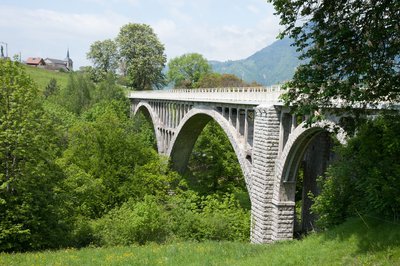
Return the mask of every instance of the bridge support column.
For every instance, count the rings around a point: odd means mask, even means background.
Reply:
[[[251,199],[252,205],[252,222],[251,241],[254,243],[264,243],[274,241],[277,229],[275,219],[278,214],[276,204],[273,203],[274,190],[280,189],[276,182],[275,165],[279,150],[280,122],[280,109],[274,106],[260,106],[255,109],[254,131],[253,150],[252,187]]]

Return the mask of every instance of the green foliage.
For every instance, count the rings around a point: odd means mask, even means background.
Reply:
[[[120,245],[143,244],[150,242],[162,242],[174,240],[195,240],[199,241],[212,240],[234,240],[245,241],[249,239],[250,223],[250,212],[242,209],[233,195],[227,194],[219,196],[218,195],[200,196],[192,191],[187,191],[165,198],[163,201],[167,200],[166,204],[162,204],[159,197],[146,195],[140,202],[134,199],[130,199],[120,207],[114,209],[104,216],[93,223],[93,231],[98,245]]]
[[[132,89],[143,90],[151,89],[154,87],[159,88],[165,84],[164,76],[162,72],[166,62],[166,57],[164,53],[164,47],[150,26],[145,24],[134,24],[130,23],[121,27],[121,28],[116,41],[118,45],[122,62],[123,70],[124,75],[128,77],[129,84]]]
[[[249,83],[247,83],[236,76],[232,74],[227,74],[211,73],[202,76],[197,84],[198,88],[207,88],[240,87],[250,87],[261,86],[261,85],[255,82]]]
[[[210,121],[203,130],[195,144],[192,154],[189,161],[189,171],[188,175],[189,181],[189,186],[202,194],[233,191],[235,187],[246,191],[246,187],[241,169],[235,153],[225,133],[219,125],[214,121]]]
[[[88,208],[82,214],[92,218],[101,216],[104,211],[111,209],[120,201],[120,197],[119,192],[121,184],[126,179],[134,172],[135,165],[144,160],[141,153],[143,146],[136,141],[136,137],[131,131],[131,127],[128,120],[120,110],[115,110],[114,105],[106,103],[100,106],[96,106],[91,110],[85,116],[90,118],[89,122],[84,120],[77,123],[69,130],[69,145],[59,163],[66,172],[67,177],[66,182],[68,183],[72,182],[74,189],[69,186],[69,193],[78,193],[73,199],[79,200],[71,204],[77,207],[82,205],[82,208]],[[156,158],[147,148],[145,159]],[[79,194],[86,198],[79,197]]]
[[[363,104],[373,104],[380,101],[394,102],[399,100],[399,93],[400,81],[399,76],[400,62],[399,58],[400,44],[399,26],[400,2],[395,0],[387,1],[380,0],[371,2],[362,0],[348,1],[335,1],[325,0],[317,2],[312,0],[307,1],[299,0],[268,0],[274,4],[275,9],[280,16],[281,24],[286,26],[282,34],[291,37],[299,50],[304,63],[297,69],[292,81],[287,84],[289,90],[284,101],[293,106],[297,106],[299,112],[313,115],[315,109],[332,106],[332,100],[339,98],[345,103],[351,104],[355,102]]]
[[[11,251],[61,247],[66,246],[82,247],[92,244],[107,245],[170,241],[176,239],[191,239],[246,240],[249,233],[249,212],[241,207],[248,197],[240,172],[240,167],[231,162],[213,161],[212,156],[235,159],[235,154],[224,149],[231,146],[219,127],[211,125],[204,131],[211,136],[201,138],[199,148],[204,148],[208,157],[197,162],[195,176],[204,180],[193,187],[203,194],[198,194],[187,187],[183,179],[170,169],[168,160],[158,155],[155,149],[154,127],[143,115],[134,120],[129,117],[130,105],[122,88],[116,84],[116,78],[112,74],[103,76],[97,83],[93,83],[88,72],[71,73],[66,86],[57,86],[58,80],[52,79],[44,92],[45,97],[41,97],[32,80],[28,78],[19,64],[4,60],[0,60],[0,222],[0,251]],[[207,163],[222,163],[222,167],[213,170]],[[200,167],[208,167],[203,178],[200,173]],[[217,194],[205,196],[209,192]],[[208,188],[214,185],[214,191]]]
[[[214,195],[206,196],[201,203],[202,210],[199,215],[200,217],[200,222],[197,236],[198,240],[226,240],[235,241],[233,240],[245,241],[249,239],[250,235],[250,212],[242,209],[239,203],[233,194],[226,194],[222,196]]]
[[[121,86],[117,85],[115,76],[111,74],[107,74],[101,82],[97,83],[93,91],[90,91],[91,101],[91,106],[101,102],[108,101],[113,101],[118,104],[125,114],[128,115],[130,108],[130,104],[129,100],[126,96],[124,91]]]
[[[115,76],[111,74],[107,75],[100,81],[95,84],[87,73],[71,73],[66,87],[53,94],[48,97],[48,102],[61,106],[68,111],[78,116],[84,113],[96,104],[105,101],[117,101],[127,115],[129,112],[129,100],[126,98],[125,93],[121,86],[117,85]]]
[[[57,80],[55,78],[51,78],[43,93],[45,97],[46,98],[47,98],[52,95],[56,93],[59,89],[58,85],[57,84]]]
[[[69,74],[39,68],[26,65],[22,65],[23,69],[38,86],[39,91],[44,91],[47,85],[49,84],[50,80],[54,78],[57,82],[57,84],[60,88],[64,88],[66,85],[68,81]]]
[[[149,143],[142,141],[143,137],[135,131],[133,121],[127,117],[118,102],[101,102],[82,115],[85,119],[74,124],[69,131],[69,144],[62,157],[58,160],[58,164],[64,170],[67,177],[64,183],[64,192],[70,195],[66,201],[78,214],[91,218],[99,218],[105,213],[117,206],[130,197],[140,201],[146,195],[166,195],[177,177],[175,173],[169,171],[167,162],[158,156],[156,152]]]
[[[172,265],[241,265],[245,266],[252,265],[398,265],[400,261],[400,226],[396,224],[386,223],[379,220],[365,219],[368,226],[360,219],[353,219],[332,230],[310,235],[301,240],[295,241],[282,241],[278,243],[259,245],[242,242],[208,241],[198,243],[192,241],[164,244],[151,243],[141,246],[132,245],[128,246],[106,247],[100,248],[96,247],[27,253],[0,254],[0,264],[12,266],[39,265],[69,265],[73,266],[88,265],[157,265],[161,264]]]
[[[56,130],[45,114],[39,101],[40,97],[37,88],[19,64],[6,60],[0,60],[0,250],[23,250],[35,248],[52,247],[61,244],[62,239],[59,235],[63,225],[58,222],[58,203],[53,193],[62,176],[61,172],[54,163],[59,151]]]
[[[201,78],[203,76],[211,73],[211,68],[207,61],[201,54],[195,53],[191,53],[189,54],[185,54],[179,57],[174,58],[170,60],[168,64],[168,68],[167,77],[169,81],[173,83],[175,87],[182,88],[194,88],[199,87],[197,83]]]
[[[98,244],[107,246],[140,244],[144,244],[148,242],[160,242],[164,241],[168,233],[166,224],[168,223],[167,213],[163,207],[154,197],[149,196],[145,196],[143,201],[137,202],[134,200],[129,200],[120,207],[113,209],[106,215],[94,223],[95,232],[95,236],[98,240]]]
[[[364,126],[360,128],[356,136],[349,141],[348,145],[339,150],[340,159],[334,165],[330,167],[327,174],[328,178],[323,183],[323,192],[316,198],[313,209],[320,217],[320,224],[323,226],[328,226],[342,222],[347,217],[351,215],[368,214],[373,214],[388,219],[399,220],[400,208],[400,198],[398,193],[400,190],[400,165],[398,159],[400,155],[400,122],[397,116],[393,116],[387,115],[368,122]]]
[[[100,74],[114,73],[118,67],[118,61],[119,57],[117,44],[111,39],[107,39],[103,41],[97,41],[92,44],[88,53],[87,54],[87,58],[93,62],[95,69],[99,71]]]
[[[92,81],[83,75],[70,74],[68,82],[66,88],[60,91],[60,94],[58,94],[57,103],[65,107],[69,111],[78,115],[80,114],[89,108],[91,102],[91,98],[90,91],[94,91],[94,85]]]

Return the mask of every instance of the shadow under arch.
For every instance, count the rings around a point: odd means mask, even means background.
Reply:
[[[149,104],[145,102],[142,102],[138,104],[133,113],[133,117],[135,117],[138,113],[142,113],[147,121],[151,124],[153,128],[153,132],[156,139],[157,151],[160,152],[161,150],[160,143],[161,143],[160,139],[161,137],[160,135],[157,127],[159,119],[156,113]]]
[[[216,111],[211,109],[198,109],[194,108],[187,113],[178,126],[169,146],[167,154],[171,159],[172,165],[173,168],[180,173],[184,172],[186,168],[195,143],[202,131],[209,121],[215,120],[222,129],[228,138],[232,147],[236,155],[245,179],[247,191],[251,194],[251,187],[250,164],[246,159],[244,150],[241,147],[240,142],[237,136],[236,129],[220,114]]]
[[[294,231],[309,231],[314,229],[314,222],[316,218],[310,211],[311,206],[313,203],[312,199],[308,196],[308,191],[315,195],[319,194],[319,189],[317,185],[317,177],[324,174],[328,166],[334,158],[331,153],[333,144],[331,136],[334,136],[342,144],[346,144],[346,132],[336,123],[329,120],[324,120],[307,127],[304,122],[297,127],[290,135],[278,160],[276,172],[279,183],[279,189],[277,194],[273,197],[280,202],[284,202],[290,205],[295,206],[296,187],[299,170],[302,169],[302,204],[301,223],[296,225],[296,220]]]

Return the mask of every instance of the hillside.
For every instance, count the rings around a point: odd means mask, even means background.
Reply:
[[[364,220],[358,219],[352,219],[332,230],[316,234],[312,234],[302,240],[286,241],[274,244],[256,245],[238,242],[204,242],[200,243],[192,242],[173,243],[164,245],[152,244],[141,246],[98,248],[84,248],[79,250],[71,249],[30,253],[0,254],[0,265],[147,265],[400,265],[400,224],[364,217]]]
[[[69,74],[64,72],[60,72],[43,69],[24,65],[24,68],[27,74],[37,83],[39,90],[44,90],[47,85],[52,78],[56,79],[57,81],[58,86],[63,87],[65,87],[67,83]]]
[[[214,71],[220,73],[225,73],[234,74],[247,82],[257,81],[259,84],[268,85],[278,84],[288,80],[293,76],[295,69],[299,64],[298,55],[294,47],[290,46],[292,40],[286,39],[282,40],[279,40],[257,52],[249,57],[241,60],[221,62],[217,61],[210,61]]]

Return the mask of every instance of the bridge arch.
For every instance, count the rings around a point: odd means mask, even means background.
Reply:
[[[150,122],[153,127],[154,134],[156,138],[156,142],[158,152],[160,152],[162,148],[161,145],[161,136],[158,129],[159,121],[159,119],[156,113],[150,105],[146,102],[140,102],[135,108],[133,111],[133,116],[135,116],[139,113],[142,113],[148,122]]]
[[[234,150],[240,165],[243,174],[245,178],[245,182],[248,191],[251,195],[251,173],[250,171],[251,165],[246,159],[246,154],[242,146],[235,128],[219,113],[213,109],[201,108],[202,109],[193,108],[186,114],[180,122],[170,143],[167,154],[171,159],[174,168],[179,172],[183,172],[186,167],[195,143],[202,131],[209,121],[214,120],[221,127],[228,138]]]
[[[315,218],[310,212],[312,201],[307,194],[310,190],[314,195],[319,193],[316,181],[317,177],[324,174],[331,159],[330,152],[332,147],[331,135],[333,134],[341,144],[345,144],[347,139],[345,131],[335,121],[329,120],[324,120],[306,127],[305,122],[301,123],[290,135],[277,161],[276,168],[276,178],[279,185],[279,190],[275,190],[274,198],[279,202],[284,203],[288,206],[293,206],[293,212],[295,212],[295,202],[296,186],[299,169],[303,167],[303,186],[302,205],[301,224],[297,224],[297,231],[307,231],[313,229],[313,222]]]

